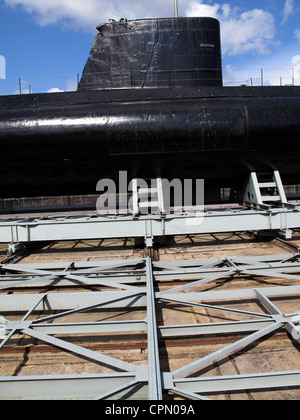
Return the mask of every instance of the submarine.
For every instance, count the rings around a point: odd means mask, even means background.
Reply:
[[[205,179],[205,187],[240,189],[250,171],[278,170],[285,185],[300,184],[299,154],[300,150],[300,86],[224,87],[222,80],[222,62],[219,20],[207,17],[193,18],[174,18],[112,21],[100,25],[77,90],[73,92],[0,96],[0,198],[95,194],[98,180],[111,179],[118,183],[120,171],[127,171],[128,178]]]

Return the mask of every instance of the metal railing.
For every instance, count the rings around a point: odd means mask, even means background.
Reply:
[[[70,74],[62,74],[39,76],[24,76],[17,78],[7,78],[0,81],[0,95],[5,95],[37,93],[51,93],[63,91],[76,91],[82,77],[80,72]],[[256,68],[252,69],[248,68],[234,71],[230,75],[231,69],[223,67],[223,86],[293,86],[300,85],[300,73],[298,68]],[[165,70],[162,72],[152,72],[156,82],[169,82],[174,83],[180,73],[180,82],[190,81],[191,82],[199,79],[212,82],[215,81],[216,85],[220,84],[221,80],[219,76],[210,76],[203,77],[204,72],[211,73],[218,71],[214,68],[195,68],[193,69],[179,69]],[[123,79],[126,75],[131,82],[131,88],[140,88],[143,81],[143,75],[147,70],[132,70],[130,71],[122,72]],[[108,80],[107,90],[113,89],[113,83],[118,81],[121,73],[108,72],[96,72],[90,74],[92,76],[98,76],[103,81]],[[184,77],[184,73],[199,73],[195,78],[191,77]],[[85,73],[85,76],[89,76],[89,73]],[[221,73],[221,69],[219,69],[219,74]]]

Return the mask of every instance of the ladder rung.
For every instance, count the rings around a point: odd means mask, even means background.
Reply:
[[[154,207],[158,207],[159,206],[158,202],[152,201],[154,202],[143,202],[139,203],[139,207],[142,208]]]
[[[265,202],[276,201],[280,201],[280,196],[262,196],[262,201]]]
[[[143,195],[148,194],[148,195],[150,194],[154,194],[158,192],[157,188],[148,188],[146,189],[139,189],[138,191],[139,195]]]
[[[259,184],[259,188],[273,188],[277,186],[275,182],[268,182],[264,183],[259,183],[258,186]]]

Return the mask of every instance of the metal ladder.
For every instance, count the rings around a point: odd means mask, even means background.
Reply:
[[[243,204],[252,209],[259,210],[266,210],[270,212],[277,208],[287,208],[292,210],[296,210],[297,206],[288,202],[286,196],[279,171],[276,170],[271,173],[262,173],[258,174],[254,171],[250,173],[247,183],[244,190],[244,195]],[[290,240],[292,237],[292,230],[288,229],[281,229],[278,235],[286,240]],[[260,237],[265,233],[260,232]]]
[[[275,206],[278,207],[284,207],[288,204],[286,196],[280,175],[279,171],[276,170],[272,173],[262,173],[258,174],[254,171],[250,173],[247,183],[244,190],[244,199],[243,197],[244,204],[252,208],[260,208],[267,209]]]
[[[155,213],[165,217],[166,211],[164,205],[162,182],[161,178],[156,178],[156,186],[153,186],[153,180],[152,183],[151,188],[139,188],[138,183],[138,179],[132,179],[132,189],[133,193],[132,198],[132,212],[135,217],[137,217],[141,214],[149,214],[149,208],[151,208],[151,213]]]

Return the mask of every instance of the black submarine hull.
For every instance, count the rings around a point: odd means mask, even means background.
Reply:
[[[219,87],[162,89],[139,89],[43,94],[0,97],[0,197],[9,197],[90,194],[96,193],[96,186],[99,180],[105,178],[111,179],[118,183],[120,171],[128,171],[128,180],[134,177],[145,179],[160,177],[170,179],[204,179],[206,187],[223,187],[240,188],[250,170],[262,171],[278,169],[285,184],[300,184],[299,152],[300,148],[300,87],[263,87],[259,88],[241,87],[231,88]]]

